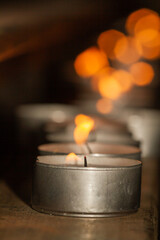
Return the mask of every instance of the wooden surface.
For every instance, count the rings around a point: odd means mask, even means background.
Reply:
[[[157,216],[158,184],[158,160],[149,159],[145,159],[143,163],[142,192],[141,207],[137,213],[121,217],[94,219],[77,218],[53,216],[36,212],[16,194],[6,182],[2,180],[0,183],[0,239],[3,240],[39,240],[43,239],[48,240],[62,240],[66,239],[73,240],[85,239],[88,240],[93,239],[104,240],[108,239],[115,240],[153,240],[157,239],[157,227],[158,221]],[[25,191],[25,187],[21,190]]]

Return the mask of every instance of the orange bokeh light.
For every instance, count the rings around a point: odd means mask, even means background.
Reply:
[[[137,39],[143,44],[147,43],[155,39],[157,36],[159,32],[160,23],[159,21],[159,17],[155,12],[153,15],[153,13],[146,16],[145,16],[138,20],[136,24],[134,29],[134,33]]]
[[[103,77],[109,76],[115,71],[114,68],[110,67],[106,67],[102,69],[96,74],[91,78],[91,84],[92,88],[94,91],[98,91],[99,90],[98,83],[99,85],[99,80]]]
[[[138,62],[133,64],[132,64],[130,68],[130,72],[132,75],[134,79],[134,84],[141,86],[147,85],[151,83],[154,77],[154,71],[151,65],[147,63],[143,62]]]
[[[108,99],[104,98],[100,99],[99,99],[96,104],[96,108],[99,113],[103,114],[107,114],[111,112],[113,108],[112,101]]]
[[[145,59],[152,60],[156,59],[160,57],[160,44],[159,46],[153,47],[147,47],[143,46],[143,50],[142,55]]]
[[[102,97],[108,98],[114,100],[120,97],[120,96],[122,92],[120,83],[114,78],[112,74],[109,76],[104,76],[100,79],[99,80],[98,85],[99,91]]]
[[[149,41],[145,43],[143,43],[143,46],[145,46],[149,48],[152,48],[160,46],[160,33],[159,31],[155,38],[150,41]]]
[[[100,49],[104,51],[108,57],[108,58],[115,59],[114,49],[117,42],[117,41],[123,37],[124,37],[124,34],[116,30],[112,29],[101,33],[98,38],[97,43],[98,41],[98,47],[99,45]]]
[[[148,42],[142,44],[142,56],[147,59],[150,60],[155,59],[160,57],[160,33],[159,31],[155,38]]]
[[[81,114],[80,114],[76,116],[75,119],[76,128],[74,130],[74,138],[76,143],[79,144],[83,144],[88,138],[90,132],[94,127],[94,121],[91,117]]]
[[[124,70],[118,70],[113,73],[113,77],[118,81],[121,86],[121,90],[124,92],[126,92],[130,90],[132,88],[134,80],[133,76],[128,72]]]
[[[134,35],[135,31],[135,26],[138,21],[142,18],[150,14],[156,13],[155,12],[149,9],[143,8],[141,9],[140,9],[136,11],[135,11],[129,15],[126,21],[126,22],[125,26],[127,31],[130,35]]]
[[[74,153],[73,152],[69,153],[66,157],[66,161],[75,161],[82,160]]]
[[[93,76],[93,75],[106,65],[108,65],[109,64],[106,56],[102,51],[95,47],[90,47],[83,52],[78,55],[75,60],[74,65],[76,71],[78,75],[85,78]]]
[[[125,64],[130,64],[137,61],[140,57],[142,53],[142,48],[139,42],[135,38],[129,37],[124,36],[124,37],[118,40],[115,46],[114,51],[116,58],[119,62],[121,62]]]

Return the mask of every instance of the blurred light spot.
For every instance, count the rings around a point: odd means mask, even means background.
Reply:
[[[94,91],[98,91],[99,90],[98,83],[100,79],[104,76],[108,76],[114,72],[115,70],[112,68],[110,67],[106,67],[102,69],[94,75],[91,79],[91,84],[92,88]]]
[[[63,111],[59,110],[55,110],[57,111],[54,111],[51,117],[51,120],[55,122],[60,123],[64,122],[66,119],[66,115]]]
[[[98,38],[97,43],[98,41],[98,47],[99,45],[100,49],[104,51],[108,57],[108,58],[115,59],[114,49],[117,42],[117,41],[123,37],[124,37],[124,34],[116,30],[112,30],[114,29],[110,30],[109,30],[102,33],[100,35]]]
[[[145,46],[149,48],[150,48],[154,47],[152,48],[160,46],[160,33],[159,31],[155,38],[150,41],[143,43],[143,46]]]
[[[114,100],[118,98],[118,96],[119,98],[122,92],[121,90],[121,86],[117,80],[111,75],[109,76],[103,76],[99,81],[98,85],[100,94],[104,97],[107,98]]]
[[[151,41],[155,39],[157,36],[159,32],[159,27],[160,23],[159,20],[159,16],[156,14],[150,14],[142,18],[136,23],[134,31],[135,33],[136,38],[142,43],[146,43]]]
[[[115,55],[117,60],[125,64],[130,64],[137,61],[140,57],[142,53],[142,48],[139,42],[135,38],[127,37],[124,36],[124,37],[118,40],[115,46],[114,51]]]
[[[78,75],[79,75],[82,77],[90,77],[93,75],[102,68],[106,65],[108,65],[109,64],[107,58],[105,54],[97,48],[95,47],[91,47],[89,48],[83,52],[79,54],[75,60],[74,65],[76,71]]]
[[[130,73],[133,75],[134,79],[134,84],[141,86],[146,85],[148,85],[153,80],[154,76],[154,71],[151,65],[147,63],[143,62],[136,62],[138,63],[134,63],[130,68]]]
[[[143,51],[142,55],[145,59],[152,60],[156,59],[160,57],[160,46],[154,47],[147,47],[143,46]]]
[[[107,114],[111,112],[113,107],[111,100],[104,98],[100,99],[99,99],[96,104],[96,108],[99,113],[103,114]]]
[[[148,42],[144,43],[143,42],[142,49],[142,56],[147,59],[150,60],[155,59],[160,57],[160,31],[156,36],[155,38]]]
[[[113,73],[113,77],[118,81],[121,86],[121,90],[124,92],[126,92],[130,90],[132,88],[134,80],[133,76],[128,72],[124,70],[118,70]]]
[[[125,26],[127,31],[130,35],[134,35],[135,26],[138,21],[143,17],[155,12],[152,11],[152,10],[144,8],[143,8],[141,9],[140,9],[136,11],[135,11],[129,15],[126,21],[126,22]]]

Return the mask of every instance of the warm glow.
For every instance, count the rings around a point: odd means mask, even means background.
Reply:
[[[143,54],[142,55],[145,59],[152,60],[156,59],[160,57],[160,44],[159,46],[153,47],[143,47]]]
[[[160,46],[160,33],[159,31],[155,38],[150,41],[149,41],[145,43],[143,43],[143,46],[145,46],[149,48],[152,48]]]
[[[120,97],[121,93],[122,93],[121,86],[117,80],[111,75],[109,76],[105,76],[100,79],[98,85],[100,94],[104,97],[107,98],[114,100]]]
[[[142,56],[145,58],[149,60],[155,59],[160,57],[160,31],[155,38],[153,40],[146,43],[143,43],[142,48],[143,52],[142,50]]]
[[[105,76],[105,77],[108,76],[109,76],[116,70],[110,67],[106,67],[101,70],[91,78],[91,85],[93,90],[95,91],[99,91],[99,86],[98,88],[99,80]]]
[[[123,37],[124,37],[124,34],[116,30],[112,30],[114,29],[110,30],[109,30],[102,33],[100,35],[98,38],[98,45],[100,48],[101,49],[105,52],[108,57],[112,59],[115,59],[114,49],[117,42],[117,41]]]
[[[91,80],[91,87],[93,91],[98,92],[98,78],[96,77],[92,77]]]
[[[90,77],[92,76],[106,65],[108,65],[109,64],[106,56],[102,51],[95,47],[91,47],[89,48],[77,56],[76,60],[75,58],[74,66],[77,73],[79,75],[82,77]]]
[[[134,80],[133,76],[128,72],[124,70],[118,70],[114,72],[113,75],[113,76],[118,82],[121,86],[121,90],[124,92],[126,92],[130,90],[132,88]]]
[[[91,128],[93,128],[94,124],[94,120],[90,117],[86,115],[82,114],[78,114],[75,118],[75,122],[76,126],[77,126],[83,123],[84,124],[85,123],[90,124]]]
[[[154,71],[151,65],[147,63],[143,62],[136,62],[138,63],[134,63],[130,68],[130,71],[134,78],[134,84],[141,86],[148,85],[153,80],[154,76]]]
[[[89,132],[87,128],[83,124],[78,126],[74,129],[74,137],[75,141],[77,144],[81,144],[85,143],[88,138],[89,134]]]
[[[107,114],[111,112],[113,107],[112,102],[111,100],[104,98],[100,99],[99,99],[96,104],[96,108],[99,113],[103,114]]]
[[[66,161],[75,161],[82,160],[74,153],[73,152],[69,153],[66,157]]]
[[[135,38],[129,37],[124,36],[124,37],[118,40],[115,46],[114,51],[115,55],[117,60],[125,64],[130,64],[136,62],[140,57],[142,53],[142,48],[139,42]]]
[[[74,130],[74,138],[76,143],[79,144],[83,144],[88,138],[90,132],[94,127],[94,121],[91,117],[81,114],[80,114],[76,116],[75,120],[76,128]]]
[[[130,35],[134,35],[135,31],[135,26],[140,19],[152,13],[152,14],[155,12],[149,9],[143,8],[144,9],[140,9],[136,11],[135,11],[129,15],[129,16],[126,21],[126,26],[125,24],[126,29]]]
[[[155,12],[154,14],[150,14],[144,17],[143,17],[136,23],[134,31],[136,38],[143,44],[147,43],[155,39],[157,36],[159,32],[160,23],[159,21],[159,17]]]

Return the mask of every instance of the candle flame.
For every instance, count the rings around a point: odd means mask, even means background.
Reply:
[[[79,124],[85,123],[86,125],[86,123],[91,125],[93,128],[94,124],[94,120],[89,116],[82,114],[78,114],[75,118],[75,122],[76,126],[81,125]]]
[[[74,153],[73,152],[69,153],[66,157],[66,161],[75,161],[82,160]]]
[[[80,114],[75,117],[75,122],[76,126],[74,130],[74,138],[76,143],[79,144],[83,144],[88,138],[90,132],[94,127],[94,120],[90,117],[83,114]]]

